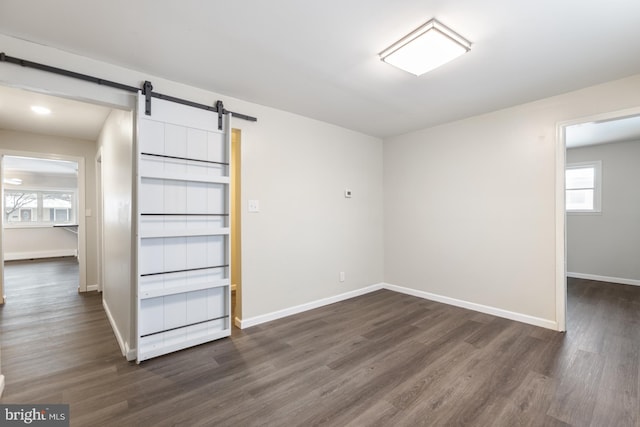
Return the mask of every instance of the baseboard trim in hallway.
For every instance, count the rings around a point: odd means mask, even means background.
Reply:
[[[384,283],[383,288],[389,290],[429,300],[446,304],[471,310],[482,313],[520,322],[553,330],[558,330],[558,325],[556,321],[546,319],[515,312],[462,300],[422,291]]]
[[[246,319],[235,318],[235,323],[238,328],[243,329],[324,306],[384,289],[429,300],[463,308],[512,320],[557,331],[558,327],[557,321],[537,317],[493,307],[422,291],[390,284],[388,283],[379,283],[353,291],[299,305]]]
[[[631,279],[598,275],[581,273],[571,272],[567,272],[567,277],[571,278],[591,280],[603,282],[614,283],[619,284],[636,286],[640,286],[640,280]]]
[[[383,284],[379,283],[363,288],[341,294],[299,305],[257,316],[245,319],[240,319],[236,318],[236,325],[241,329],[247,328],[271,321],[307,311],[324,306],[349,299],[383,289]]]
[[[107,304],[103,298],[102,305],[106,314],[108,320],[115,336],[121,352],[123,356],[124,356],[129,360],[133,360],[129,358],[130,354],[129,346],[124,340],[118,328]],[[133,357],[135,360],[135,355]]]

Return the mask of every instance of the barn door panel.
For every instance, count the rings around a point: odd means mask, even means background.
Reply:
[[[145,96],[138,95],[137,179],[137,241],[138,245],[137,286],[137,362],[231,335],[230,303],[230,231],[229,216],[230,196],[229,163],[230,133],[228,129],[228,118],[222,121],[222,130],[216,113],[160,99],[153,99],[150,116],[145,113]]]

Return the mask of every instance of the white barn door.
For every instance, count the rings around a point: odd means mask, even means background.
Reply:
[[[137,180],[137,232],[138,254],[137,277],[137,362],[231,335],[230,258],[229,214],[230,200],[229,181],[230,136],[228,116],[223,121],[223,129],[219,129],[218,115],[213,112],[159,99],[152,98],[151,115],[145,115],[145,96],[140,94],[138,99]]]

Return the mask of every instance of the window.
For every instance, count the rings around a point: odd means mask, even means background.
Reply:
[[[20,225],[57,224],[70,224],[75,222],[75,192],[71,191],[55,191],[11,190],[7,189],[5,192],[4,210],[6,224]]]
[[[566,189],[565,199],[567,212],[572,212],[595,213],[601,212],[601,162],[599,161],[567,164],[566,169],[565,181]]]

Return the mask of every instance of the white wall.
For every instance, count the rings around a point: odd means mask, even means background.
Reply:
[[[49,153],[84,158],[85,166],[85,209],[90,209],[93,213],[96,207],[95,192],[95,165],[96,145],[95,141],[82,140],[0,129],[0,149],[45,154]],[[25,229],[5,229],[5,252],[10,255],[14,253],[33,251],[37,248],[42,252],[69,249],[78,245],[74,241],[75,235],[67,231],[59,229],[41,229],[42,235],[34,229],[22,231]],[[97,270],[96,237],[96,227],[95,216],[86,217],[86,264],[87,286],[98,284]],[[61,245],[57,245],[56,240],[60,239]],[[32,239],[36,239],[35,243]]]
[[[263,108],[258,111],[259,122],[242,130],[242,269],[243,317],[248,318],[350,291],[381,282],[383,277],[382,206],[382,143],[378,139],[284,112]],[[260,213],[247,213],[247,199],[259,199]],[[352,189],[353,197],[348,199],[343,196],[346,188]],[[338,282],[340,271],[347,273],[345,283]],[[239,119],[233,125],[244,125]]]
[[[0,43],[7,54],[133,85],[149,79],[157,91],[207,104],[223,98],[226,108],[259,117],[258,124],[235,119],[234,125],[242,130],[243,316],[249,318],[378,283],[384,276],[385,282],[519,314],[550,327],[555,321],[555,163],[556,123],[640,105],[640,75],[386,140],[382,154],[380,140],[285,112],[224,96],[14,38],[0,35]],[[0,81],[121,106],[133,106],[130,94],[9,64],[0,64]],[[247,213],[247,199],[260,199],[261,213]],[[346,186],[354,190],[354,199],[344,200],[341,193]],[[384,158],[384,229],[381,170]],[[338,284],[337,272],[346,271],[347,282]]]
[[[133,202],[133,120],[132,113],[120,110],[113,110],[107,118],[98,140],[98,144],[102,151],[102,161],[104,213],[103,217],[104,227],[104,264],[103,303],[124,354],[135,347],[135,331],[133,323],[133,303],[135,296],[132,277],[133,273],[134,253],[132,245],[133,237]]]
[[[227,109],[258,117],[258,123],[234,120],[233,126],[242,130],[242,236],[243,318],[250,318],[354,290],[381,282],[383,274],[382,177],[382,140],[314,120],[206,91],[142,73],[10,37],[0,35],[0,44],[6,54],[136,86],[149,79],[156,91],[210,105],[222,98]],[[0,64],[0,80],[15,85],[42,89],[84,99],[97,99],[109,105],[129,107],[133,105],[129,94],[100,86],[8,64]],[[261,213],[248,214],[247,199],[260,199]],[[354,191],[353,199],[345,200],[342,193],[346,186]],[[339,271],[345,271],[347,280],[340,285],[338,278]]]
[[[8,261],[13,260],[18,260],[67,256],[77,256],[78,246],[78,235],[70,231],[57,227],[30,227],[28,228],[6,228],[4,231],[4,259]]]
[[[567,214],[567,270],[571,273],[612,278],[622,282],[633,281],[640,283],[640,187],[640,141],[635,141],[576,148],[567,150],[567,163],[602,160],[602,212],[597,214]]]
[[[454,302],[490,309],[495,313],[552,328],[556,326],[555,274],[556,270],[555,221],[556,124],[560,122],[602,113],[640,106],[640,74],[632,77],[495,112],[387,139],[384,143],[385,239],[385,282],[437,296],[449,298]]]

